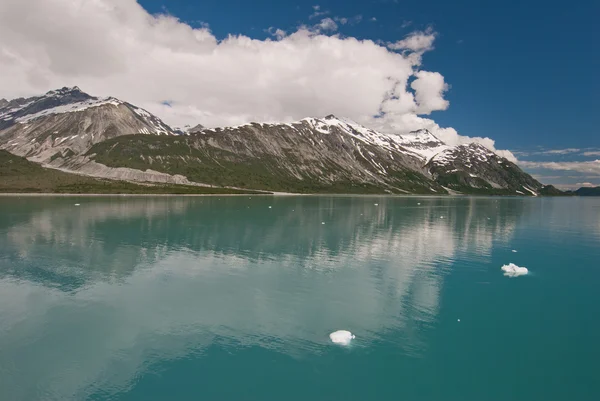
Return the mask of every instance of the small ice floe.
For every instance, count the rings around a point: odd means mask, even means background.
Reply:
[[[421,203],[417,203],[417,205],[421,205]]]
[[[378,203],[374,203],[374,206],[378,206]]]
[[[512,252],[514,253],[518,253],[516,252],[518,251],[513,249]]]
[[[352,339],[356,338],[355,337],[350,331],[344,330],[337,330],[339,331],[332,332],[329,336],[332,342],[336,344],[345,345],[349,345]]]
[[[270,209],[273,207],[271,206],[267,207]]]
[[[460,322],[462,320],[458,319],[457,318],[457,322]]]
[[[322,222],[322,225],[326,224],[324,223],[326,222]]]
[[[81,206],[79,205],[81,204],[78,203],[74,204],[74,206]]]
[[[512,263],[507,264],[509,265],[505,265],[500,268],[504,271],[504,275],[510,277],[516,277],[528,274],[528,269],[524,267],[520,267]]]
[[[444,216],[440,216],[440,219],[444,219]]]

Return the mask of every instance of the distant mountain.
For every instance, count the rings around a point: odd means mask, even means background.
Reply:
[[[581,196],[600,196],[600,186],[596,187],[582,187],[574,191],[568,191],[574,195]]]
[[[273,124],[253,123],[232,127],[207,129],[200,125],[174,130],[148,112],[118,99],[93,97],[74,87],[49,92],[42,96],[25,99],[17,99],[0,103],[0,148],[54,168],[105,178],[184,184],[197,183],[275,191],[337,193],[409,193],[432,194],[463,193],[521,195],[541,195],[544,187],[514,164],[476,143],[455,146],[447,145],[425,129],[402,135],[379,133],[350,120],[330,115],[324,118],[306,118],[297,122]]]

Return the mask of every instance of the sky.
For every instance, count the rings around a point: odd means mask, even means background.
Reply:
[[[0,99],[36,95],[55,88],[75,85],[95,96],[114,96],[145,108],[174,126],[203,124],[209,126],[235,125],[251,121],[285,121],[336,114],[385,132],[401,134],[424,127],[451,145],[475,140],[515,162],[540,180],[563,188],[600,185],[599,79],[600,63],[600,1],[494,1],[312,0],[279,1],[271,0],[0,0]]]

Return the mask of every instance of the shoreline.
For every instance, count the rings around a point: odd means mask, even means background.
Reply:
[[[27,193],[0,193],[0,197],[97,197],[234,197],[273,196],[282,197],[299,196],[303,197],[314,196],[341,197],[387,197],[391,198],[398,197],[435,198],[481,197],[484,198],[524,198],[528,199],[543,198],[553,198],[557,196],[498,195],[487,195],[483,194],[479,195],[459,194],[438,195],[432,194],[342,194],[314,193],[289,193],[283,192],[261,193],[241,193],[205,194],[154,194],[150,193],[146,194],[112,193],[113,194],[103,193],[98,194],[88,193],[39,193],[29,192]]]

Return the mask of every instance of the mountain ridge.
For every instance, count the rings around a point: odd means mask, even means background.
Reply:
[[[199,124],[185,129],[173,129],[146,110],[112,97],[100,98],[88,95],[76,87],[64,87],[36,97],[13,99],[0,105],[0,148],[50,167],[104,178],[177,183],[196,183],[289,192],[433,194],[462,193],[469,194],[540,195],[543,186],[513,163],[478,144],[448,145],[424,128],[407,134],[386,134],[365,127],[347,118],[339,118],[332,114],[322,118],[309,117],[290,123],[249,123],[231,127],[206,128]]]

